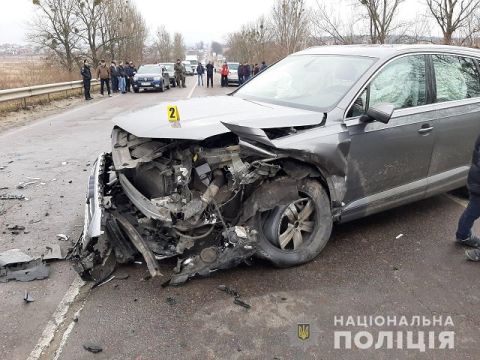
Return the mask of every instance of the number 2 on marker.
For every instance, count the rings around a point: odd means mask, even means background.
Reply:
[[[180,119],[179,113],[178,109],[176,105],[168,105],[167,108],[167,117],[169,122],[178,122]]]

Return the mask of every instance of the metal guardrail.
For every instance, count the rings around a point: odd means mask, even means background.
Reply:
[[[83,88],[83,82],[80,80],[76,81],[58,83],[41,85],[12,89],[0,90],[0,103],[8,101],[25,99],[30,97],[42,95],[47,95],[53,93],[77,89]],[[91,85],[96,85],[100,82],[97,80],[92,80]]]

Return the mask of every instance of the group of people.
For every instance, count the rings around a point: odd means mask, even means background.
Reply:
[[[137,71],[132,61],[128,62],[121,62],[117,65],[112,59],[110,66],[107,65],[105,60],[102,59],[96,70],[96,77],[100,82],[100,94],[104,97],[105,87],[110,98],[113,93],[121,92],[123,94],[130,92],[133,84],[133,78]],[[249,80],[249,78],[256,75],[267,68],[265,61],[260,64],[251,65],[246,62],[242,63],[238,66],[238,83],[240,85]],[[212,60],[204,66],[199,62],[196,69],[198,86],[204,86],[203,77],[205,73],[207,77],[207,88],[213,87],[213,77],[215,70]],[[83,81],[85,100],[91,100],[92,98],[90,93],[91,81],[93,77],[90,63],[85,58],[81,71]],[[186,70],[180,59],[177,59],[174,68],[176,82],[178,86],[184,88],[186,87],[185,80]],[[226,61],[220,70],[221,78],[221,86],[224,87],[228,86],[228,78],[231,72]]]
[[[200,63],[198,64],[196,69],[197,75],[197,85],[200,86],[204,86],[203,76],[206,72],[207,78],[207,88],[212,87],[213,89],[213,84],[214,66],[211,60],[205,65],[205,67]]]
[[[247,63],[249,62],[240,63],[237,70],[238,78],[238,82],[240,86],[247,81],[253,76],[255,76],[267,68],[266,62],[263,60],[260,66],[257,62],[254,66]],[[231,72],[228,66],[228,62],[224,62],[221,69],[221,86],[224,87],[228,86],[228,81],[229,83],[228,77]]]
[[[100,94],[104,96],[105,87],[107,90],[108,96],[112,96],[112,92],[115,93],[120,92],[124,94],[131,91],[134,75],[136,74],[137,70],[132,61],[128,62],[120,62],[118,66],[115,61],[112,60],[110,66],[107,65],[105,60],[102,59],[96,70],[96,77],[100,82]],[[91,100],[92,98],[90,92],[92,76],[91,64],[85,58],[81,71],[83,81],[85,100]]]

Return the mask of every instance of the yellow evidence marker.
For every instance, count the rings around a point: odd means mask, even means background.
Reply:
[[[180,121],[180,115],[178,110],[177,105],[168,105],[167,108],[167,118],[169,122],[176,122]]]

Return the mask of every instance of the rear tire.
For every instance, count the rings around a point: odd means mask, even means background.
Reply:
[[[299,265],[310,261],[316,257],[323,249],[330,238],[333,224],[329,197],[321,184],[313,180],[303,180],[299,187],[299,199],[286,206],[284,205],[262,213],[257,213],[254,219],[254,227],[258,232],[257,238],[258,252],[259,257],[266,259],[278,267],[287,267]],[[289,240],[290,233],[294,233]],[[279,239],[283,240],[282,245]]]

